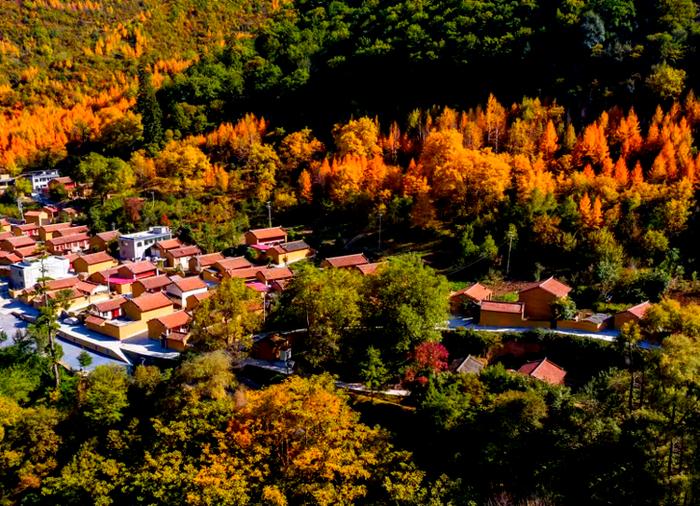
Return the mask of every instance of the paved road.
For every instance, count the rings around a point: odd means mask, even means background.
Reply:
[[[0,344],[0,347],[9,346],[13,344],[13,339],[17,331],[25,332],[28,326],[28,323],[18,318],[12,314],[13,311],[30,312],[30,308],[20,304],[8,297],[6,281],[0,282],[0,331],[6,332],[8,339]],[[85,369],[89,371],[100,365],[111,364],[127,367],[129,364],[83,348],[75,344],[59,339],[59,343],[63,350],[63,357],[61,361],[66,367],[79,371],[81,367],[78,361],[78,355],[85,350],[92,358],[92,364]]]

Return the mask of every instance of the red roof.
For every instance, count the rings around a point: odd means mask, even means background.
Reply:
[[[88,232],[89,228],[85,225],[78,226],[73,226],[59,229],[54,232],[54,237],[62,237],[79,234],[80,233],[84,233]]]
[[[96,326],[102,326],[105,322],[106,320],[102,318],[93,315],[89,315],[84,320],[86,324],[90,323]]]
[[[14,249],[14,253],[23,258],[27,257],[32,256],[38,253],[37,247],[36,244],[34,244],[27,246]]]
[[[521,314],[523,311],[524,304],[519,302],[505,302],[485,301],[481,301],[481,311],[486,311],[504,313]]]
[[[194,256],[199,254],[202,252],[198,246],[183,246],[169,250],[168,249],[166,253],[174,258],[181,258],[190,256]]]
[[[118,309],[121,305],[125,303],[127,299],[122,296],[120,296],[101,302],[93,304],[97,311],[102,313],[112,311]]]
[[[248,260],[241,256],[237,257],[227,257],[213,263],[215,269],[219,270],[220,272],[237,269],[250,268],[253,266]]]
[[[180,240],[176,238],[170,239],[157,242],[156,245],[157,248],[163,251],[166,251],[178,248],[182,246],[182,244]]]
[[[98,233],[94,236],[100,239],[105,242],[109,242],[116,239],[120,236],[120,232],[117,230],[112,230],[114,231],[110,231]]]
[[[203,292],[191,295],[187,297],[187,300],[188,304],[191,299],[197,300],[195,301],[200,302],[212,296],[214,292],[212,291],[206,291],[208,292]]]
[[[78,277],[70,277],[66,278],[47,281],[45,286],[48,291],[60,290],[70,288],[76,286],[80,280]],[[42,283],[38,283],[34,286],[40,286]]]
[[[364,264],[368,264],[369,262],[366,257],[362,254],[354,254],[350,255],[326,258],[325,261],[331,266],[337,268],[347,267],[351,267]]]
[[[566,374],[566,371],[546,358],[539,361],[528,362],[518,369],[518,372],[535,378],[553,385],[563,385]]]
[[[172,329],[181,327],[188,324],[191,321],[191,317],[184,311],[178,311],[155,319],[158,321],[167,329]]]
[[[286,231],[281,227],[272,227],[270,228],[254,229],[249,231],[257,240],[261,241],[273,239],[286,236]]]
[[[362,275],[369,275],[374,274],[381,265],[383,265],[383,262],[376,263],[371,263],[355,265],[353,267],[358,270],[359,270]]]
[[[10,237],[3,240],[11,245],[15,249],[34,245],[37,243],[33,239],[27,236],[16,236],[14,237]]]
[[[281,268],[262,269],[258,272],[259,276],[257,277],[262,277],[263,280],[267,282],[283,279],[287,279],[293,277],[293,272],[289,268],[283,267],[279,267]]]
[[[186,292],[200,289],[207,288],[207,284],[203,280],[197,276],[192,276],[183,278],[179,276],[173,276],[169,279],[171,279],[172,283],[179,288],[182,292]]]
[[[223,253],[217,252],[215,253],[197,255],[196,258],[201,268],[205,268],[210,266],[224,259]],[[242,256],[237,258],[243,258]]]
[[[173,304],[171,300],[161,292],[142,295],[129,300],[128,302],[133,303],[141,312],[145,312],[169,306]]]
[[[116,260],[105,251],[95,253],[79,256],[78,258],[82,259],[87,265],[94,265],[102,263]]]
[[[148,272],[157,270],[157,267],[152,263],[148,261],[139,261],[137,262],[126,263],[119,267],[118,272],[123,273],[127,273],[125,277],[132,276]]]
[[[139,280],[135,283],[140,283],[146,291],[149,291],[163,288],[171,284],[172,282],[168,276],[164,275],[155,276]]]
[[[645,301],[626,310],[623,312],[630,313],[640,319],[643,318],[647,311],[651,307],[651,303],[649,301]]]
[[[453,297],[464,295],[476,301],[480,302],[484,300],[488,300],[492,296],[492,291],[483,285],[479,283],[475,283],[470,286],[462,289],[454,293],[452,296]]]
[[[520,293],[532,290],[536,288],[539,288],[544,290],[559,298],[566,297],[572,288],[558,281],[552,277],[549,278],[539,283],[535,283],[521,290]]]
[[[251,279],[255,278],[257,274],[261,269],[258,267],[251,267],[249,268],[229,269],[225,271],[227,275],[231,278],[247,279]]]
[[[96,284],[80,280],[75,286],[76,289],[81,292],[87,294],[92,294],[96,288],[100,287],[101,285]]]
[[[55,238],[54,238],[46,242],[55,246],[73,243],[85,241],[89,241],[89,235],[86,233],[79,233]]]
[[[72,226],[72,222],[61,222],[63,223],[59,223],[44,225],[39,228],[45,232],[51,232],[59,230],[64,228],[68,228]]]

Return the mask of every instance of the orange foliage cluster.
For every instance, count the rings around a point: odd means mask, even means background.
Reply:
[[[38,157],[43,158],[47,157],[58,158],[65,156],[66,145],[71,142],[81,143],[98,137],[103,128],[123,116],[134,104],[135,100],[125,96],[126,88],[115,87],[95,97],[85,97],[77,104],[67,109],[54,105],[39,106],[34,108],[9,111],[0,117],[0,166],[11,171],[15,171],[24,166],[33,164]]]
[[[97,40],[93,49],[85,48],[86,54],[94,54],[100,56],[118,53],[129,59],[138,59],[144,52],[146,45],[146,40],[141,28],[137,25],[126,25],[119,23],[113,27],[107,26],[103,27],[104,35]]]
[[[49,8],[57,10],[70,11],[77,12],[98,11],[101,9],[100,3],[91,0],[77,1],[51,0],[34,0],[32,3],[34,7]]]

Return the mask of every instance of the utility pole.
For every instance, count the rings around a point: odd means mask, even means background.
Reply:
[[[267,200],[266,205],[268,213],[268,227],[271,228],[272,228],[271,209],[271,202]]]
[[[383,213],[379,212],[378,217],[378,222],[379,220],[378,227],[378,250],[381,251],[381,242],[382,222],[382,214]]]

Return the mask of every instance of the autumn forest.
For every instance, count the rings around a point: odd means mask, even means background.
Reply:
[[[240,375],[239,345],[205,339],[170,366],[140,365],[131,371],[101,366],[89,374],[64,372],[60,388],[53,384],[50,359],[37,351],[39,338],[4,335],[0,353],[0,504],[380,504],[425,505],[694,504],[700,496],[700,262],[698,255],[700,159],[700,17],[696,0],[575,0],[263,0],[0,0],[0,176],[13,178],[34,170],[56,169],[79,185],[75,195],[53,186],[47,197],[77,210],[76,222],[95,233],[118,229],[124,234],[163,224],[206,253],[251,256],[239,239],[250,228],[284,225],[291,240],[304,238],[320,258],[359,252],[388,266],[372,278],[305,265],[263,318],[248,319],[232,309],[251,305],[242,285],[225,285],[194,315],[195,329],[205,333],[211,315],[231,311],[239,334],[304,328],[296,373],[287,378]],[[611,314],[644,301],[653,303],[646,316],[608,341],[541,331],[491,333],[445,326],[450,293],[477,281],[503,289],[499,300],[513,302],[514,286],[551,277],[565,280],[578,307]],[[505,359],[491,362],[476,376],[453,372],[451,361],[469,356],[496,357],[508,346],[541,350],[568,370],[567,386],[555,386],[510,372],[519,367]],[[339,388],[339,381],[361,381],[378,392],[391,386],[411,393],[401,403],[385,395],[356,395]],[[0,215],[19,219],[18,199],[29,199],[29,189],[19,182],[0,195]]]

